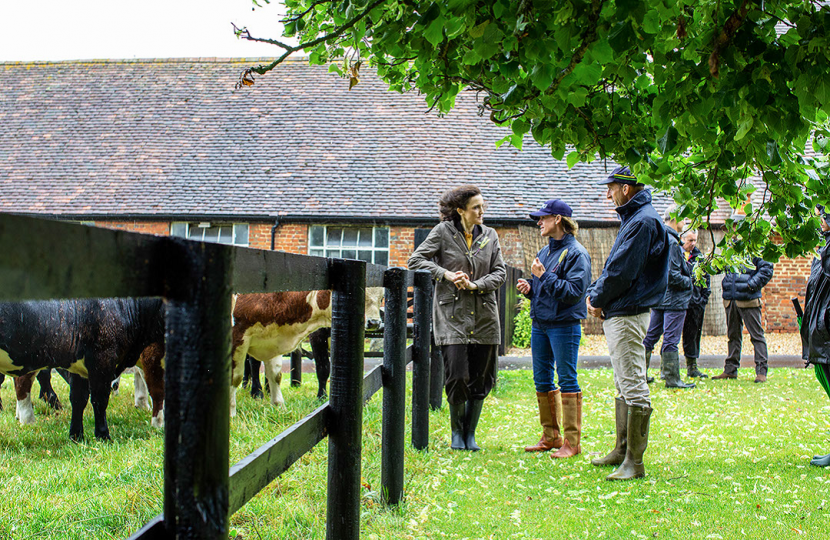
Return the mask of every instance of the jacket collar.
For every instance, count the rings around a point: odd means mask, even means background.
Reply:
[[[671,234],[679,243],[680,236],[678,232],[674,229],[671,227],[665,226],[667,227],[665,227],[669,234]]]
[[[553,238],[549,238],[549,251],[552,252],[570,244],[574,241],[574,236],[571,234],[566,234],[561,240],[557,240]]]
[[[639,192],[626,203],[621,206],[615,208],[621,219],[624,220],[632,215],[645,205],[652,203],[652,196],[650,190],[644,189]]]

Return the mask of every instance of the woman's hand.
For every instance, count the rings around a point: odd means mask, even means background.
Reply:
[[[538,257],[536,257],[533,262],[531,266],[531,273],[538,278],[540,278],[544,275],[545,269],[544,265],[543,265]]]
[[[467,288],[466,284],[468,277],[466,273],[462,271],[457,272],[445,271],[444,277],[447,281],[451,281],[455,285],[457,289],[463,289]]]
[[[517,289],[520,293],[525,294],[529,294],[531,287],[530,283],[527,280],[523,279],[519,279],[517,283]]]

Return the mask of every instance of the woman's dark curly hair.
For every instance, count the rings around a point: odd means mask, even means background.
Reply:
[[[475,196],[482,194],[479,188],[474,185],[465,185],[446,191],[439,201],[439,208],[442,221],[460,221],[460,216],[457,211],[459,209],[465,209],[470,199]]]

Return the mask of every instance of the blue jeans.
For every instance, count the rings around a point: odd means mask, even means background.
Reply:
[[[534,381],[537,392],[547,392],[555,390],[554,371],[558,376],[559,385],[563,393],[576,393],[581,392],[577,379],[577,361],[579,344],[581,336],[581,325],[577,323],[571,326],[557,327],[546,329],[532,327],[531,338],[532,360]]]

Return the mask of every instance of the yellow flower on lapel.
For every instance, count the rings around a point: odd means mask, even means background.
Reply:
[[[568,250],[567,248],[563,250],[563,251],[559,258],[558,262],[560,265],[565,258],[568,252]]]

